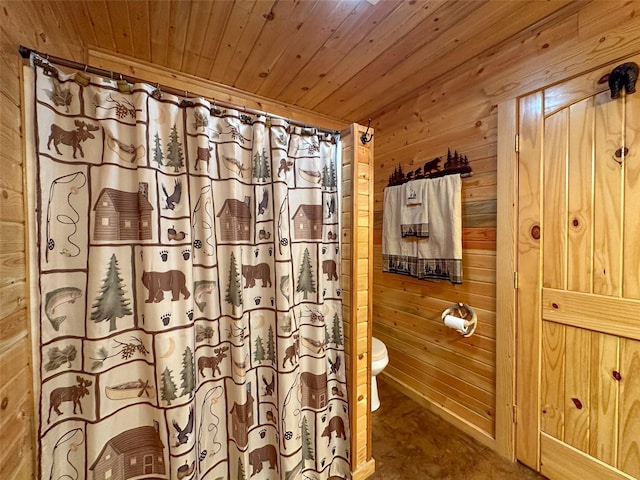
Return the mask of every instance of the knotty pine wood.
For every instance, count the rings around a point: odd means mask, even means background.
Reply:
[[[592,366],[590,361],[591,345],[591,331],[572,327],[567,327],[565,331],[565,378],[563,402],[564,406],[564,442],[581,451],[588,451],[589,433],[589,414],[591,407],[589,392],[590,388],[590,370]]]
[[[373,157],[373,144],[362,145],[359,139],[365,127],[353,125],[343,131],[341,136],[342,152],[342,201],[341,226],[342,230],[341,285],[343,293],[343,317],[345,333],[345,348],[347,379],[349,386],[351,445],[351,470],[360,478],[374,466],[371,451],[371,401],[369,393],[371,386],[371,326],[372,322],[371,285],[372,230],[370,226],[373,222],[371,169]]]
[[[216,100],[230,103],[239,106],[263,111],[308,124],[330,129],[342,129],[349,123],[344,120],[330,117],[280,102],[250,94],[235,88],[205,80],[189,75],[159,67],[151,63],[141,62],[129,57],[117,56],[109,52],[90,48],[87,53],[89,64],[104,69],[131,75],[143,79],[148,83],[152,84],[156,83],[187,92],[191,96],[200,95],[212,101]]]
[[[23,161],[21,111],[20,62],[16,54],[17,44],[14,33],[3,23],[0,28],[2,80],[0,84],[0,178],[0,242],[3,247],[0,256],[0,386],[0,398],[2,405],[0,412],[0,430],[4,432],[0,441],[0,477],[8,479],[34,478],[33,400],[31,364],[31,345],[27,307],[26,261],[25,248],[25,216],[23,194]]]
[[[522,54],[532,57],[540,47],[537,33],[555,22],[562,25],[548,40],[552,42],[581,28],[588,36],[597,26],[598,16],[591,11],[582,19],[576,14],[596,2],[561,0],[533,3],[523,10],[516,3],[467,0],[454,2],[385,0],[377,3],[350,0],[283,2],[272,0],[229,2],[130,0],[120,2],[106,1],[56,0],[52,1],[6,2],[6,17],[29,33],[29,47],[78,61],[88,46],[104,49],[241,89],[324,114],[359,122],[378,115],[392,102],[417,96],[425,83],[439,82],[457,66],[472,63],[479,76],[485,71],[479,61],[498,59],[498,67],[510,66],[509,57],[519,52],[511,50],[506,56],[500,54],[505,45],[523,47]],[[633,7],[615,5],[607,17],[607,25],[620,26]]]
[[[634,268],[633,265],[640,265],[640,251],[637,240],[640,236],[640,223],[634,215],[634,209],[629,206],[640,205],[640,98],[636,95],[628,95],[626,99],[625,108],[626,126],[624,142],[629,151],[625,158],[624,199],[624,231],[622,251],[623,262],[621,271],[623,275],[622,286],[622,296],[640,300],[640,268]]]
[[[432,79],[428,70],[438,71],[434,61],[419,76],[419,89],[394,104],[395,87],[374,98],[367,97],[368,88],[357,89],[361,111],[354,120],[372,118],[376,132],[375,186],[376,211],[382,210],[378,199],[390,172],[399,163],[415,161],[415,167],[453,147],[468,155],[475,172],[495,171],[497,140],[497,103],[579,74],[596,66],[612,62],[637,50],[640,34],[637,18],[638,2],[594,2],[557,3],[557,10],[531,27],[522,21],[519,33],[494,45],[484,42],[488,32],[483,22],[474,22],[481,33],[468,31],[480,53],[473,58],[464,57],[462,48],[435,60],[445,69]],[[2,93],[18,103],[18,89],[11,86],[18,74],[6,77],[5,58],[14,63],[17,46],[23,44],[41,51],[79,61],[87,61],[84,55],[89,44],[115,52],[116,45],[111,23],[119,20],[109,18],[106,3],[102,0],[94,2],[58,2],[55,9],[50,7],[53,23],[45,21],[41,14],[32,14],[31,4],[2,1]],[[330,93],[347,80],[330,74],[336,67],[349,68],[351,52],[362,52],[353,46],[357,42],[375,43],[382,38],[392,43],[408,33],[403,27],[394,31],[388,23],[383,38],[376,26],[394,10],[386,0],[374,8],[361,1],[313,55],[294,68],[300,68],[288,85],[279,85],[278,100],[315,102],[333,117],[343,117],[343,112]],[[239,45],[237,31],[250,30],[253,37],[267,20],[263,16],[271,7],[251,13],[256,5],[268,2],[236,2],[237,8],[231,8],[231,2],[215,2],[209,19],[202,18],[199,31],[208,26],[200,52],[188,52],[189,36],[185,42],[184,69],[196,67],[196,74],[202,77],[221,74],[232,60],[236,70],[251,47],[246,38],[241,48],[226,49],[222,68],[216,61],[223,45]],[[149,39],[131,32],[133,51],[122,53],[163,65],[167,60],[166,41],[170,24],[170,2],[147,2],[148,7],[134,23],[132,2],[126,2],[132,27],[149,30]],[[479,294],[490,299],[495,296],[495,285],[487,282],[466,282],[462,286],[431,287],[442,300],[452,302]],[[481,225],[464,231],[465,249],[496,251],[496,232],[492,225]],[[438,44],[432,36],[425,42],[442,48],[454,38],[443,30],[435,31],[445,20],[456,26],[456,21],[426,15],[425,22],[430,22],[429,35],[438,35]],[[48,25],[64,25],[65,33],[75,36],[53,44]],[[640,280],[631,278],[622,285],[626,294],[640,298]],[[263,96],[280,75],[276,66],[260,86]],[[640,162],[629,163],[626,182],[638,182]],[[418,55],[388,57],[383,62],[408,61],[415,65],[420,59]],[[625,223],[631,234],[640,228],[628,208]],[[625,258],[637,258],[638,252],[629,242],[625,246]],[[382,72],[374,71],[364,85],[376,84]],[[493,186],[477,192],[490,203]],[[640,204],[640,199],[626,195],[625,204]],[[394,287],[385,283],[384,297],[393,295]],[[494,435],[493,429],[480,434],[485,441]],[[627,141],[637,142],[638,132],[630,132]],[[386,67],[388,77],[403,69]],[[0,154],[4,174],[6,160],[3,147]],[[537,1],[533,10],[550,8]],[[499,392],[498,405],[506,405]],[[518,15],[513,20],[519,23],[523,17]],[[380,277],[375,266],[374,279]],[[470,424],[470,431],[480,431]]]
[[[590,382],[591,386],[590,400],[591,404],[589,424],[589,448],[588,453],[594,457],[610,465],[616,465],[617,443],[617,408],[620,384],[614,377],[612,372],[620,370],[619,359],[620,339],[615,336],[597,333],[592,333],[591,347],[592,365]]]
[[[539,204],[544,210],[540,218],[542,251],[539,261],[552,264],[543,268],[544,277],[532,284],[529,272],[519,287],[519,299],[528,300],[541,294],[541,304],[530,305],[540,314],[521,313],[519,320],[531,323],[527,336],[541,328],[542,336],[540,346],[533,342],[519,343],[519,354],[527,360],[518,364],[518,377],[531,377],[531,366],[541,362],[539,387],[542,437],[540,458],[541,472],[553,478],[578,479],[595,476],[599,478],[637,478],[640,436],[637,426],[638,410],[623,392],[628,388],[632,393],[640,382],[635,358],[640,357],[639,331],[634,320],[640,310],[638,299],[625,297],[622,288],[627,260],[622,254],[626,226],[623,220],[626,158],[619,166],[614,153],[625,140],[628,98],[613,99],[597,85],[597,79],[610,71],[610,64],[584,76],[594,81],[591,87],[579,78],[567,82],[567,92],[561,84],[521,100],[527,108],[521,109],[521,125],[525,126],[521,151],[519,204]],[[533,384],[517,382],[528,390],[524,398],[519,394],[518,407],[528,424],[537,414],[537,390]],[[518,244],[523,256],[533,263],[532,244],[525,235]],[[542,106],[528,99],[536,99],[542,94],[554,107],[542,123]],[[539,148],[532,148],[530,138],[538,136],[543,131],[542,169],[538,164]],[[577,468],[570,471],[561,466],[557,452],[562,452],[562,464],[570,458]],[[518,421],[518,435],[528,438],[528,433]],[[563,106],[553,95],[569,102]],[[551,212],[549,205],[555,205],[558,212]]]
[[[564,360],[566,353],[565,326],[557,323],[545,321],[542,326],[542,355],[541,366],[543,379],[540,385],[541,403],[541,431],[555,438],[564,439],[564,405],[563,400],[565,396],[564,385],[564,373],[565,369]]]
[[[619,419],[618,454],[617,467],[633,477],[640,478],[640,405],[638,401],[640,397],[640,342],[628,339],[621,339],[620,352],[620,373],[624,381],[620,381],[619,406]]]
[[[541,437],[541,473],[549,478],[567,479],[572,478],[607,480],[633,480],[638,477],[633,477],[605,464],[592,462],[587,455],[575,449],[571,448],[554,438],[542,432]]]
[[[497,162],[496,235],[496,250],[500,252],[496,257],[495,309],[496,313],[496,411],[494,435],[496,451],[508,460],[515,461],[515,437],[514,412],[518,413],[515,406],[515,362],[516,354],[515,339],[516,323],[515,318],[517,295],[514,274],[516,270],[516,234],[514,226],[516,222],[517,176],[515,169],[517,162],[515,143],[517,123],[517,103],[515,99],[500,103],[498,110],[498,125],[500,136],[497,146]]]
[[[407,96],[404,100],[388,106],[373,115],[376,132],[376,173],[375,178],[376,216],[381,215],[383,190],[393,169],[400,163],[406,172],[437,156],[443,156],[449,147],[469,156],[475,176],[463,181],[463,207],[476,201],[488,203],[496,199],[499,180],[495,181],[498,145],[497,133],[498,115],[497,103],[574,76],[599,65],[616,65],[616,60],[637,51],[640,32],[636,5],[619,2],[606,5],[596,2],[565,6],[566,18],[559,14],[481,54],[462,65],[452,68],[444,76],[423,86],[419,95]],[[393,299],[412,282],[401,276],[381,273],[379,264],[374,257],[375,302],[374,335],[378,333],[378,323],[384,328],[391,327],[382,317],[390,314],[396,324],[398,317],[406,317],[417,328],[421,328],[418,315],[400,306]],[[467,214],[463,220],[463,248],[496,252],[495,220],[489,215],[473,217]],[[495,303],[495,280],[484,272],[471,269],[470,273],[480,275],[463,297],[456,285],[432,294],[425,286],[424,296],[436,295],[444,303],[453,303],[465,297],[475,307],[472,296],[482,290]],[[496,402],[501,408],[503,423],[499,431],[508,437],[512,429],[503,425],[512,422],[511,406],[513,391],[503,387],[496,395]],[[508,335],[507,344],[500,365],[514,358],[515,349],[508,346],[514,337]],[[513,261],[511,270],[504,273],[502,282],[513,286]],[[491,223],[471,227],[467,226],[472,218]],[[418,365],[428,361],[424,354],[414,354]],[[512,381],[513,371],[506,370],[503,384]],[[442,332],[428,331],[435,341],[441,341]],[[486,431],[490,435],[497,435],[497,423]],[[376,247],[380,246],[381,236],[378,230],[374,236]],[[455,354],[462,357],[466,354],[449,345]],[[425,394],[427,387],[420,386],[419,394]],[[524,335],[528,341],[535,341],[535,336]],[[508,443],[500,450],[508,455]],[[381,221],[376,221],[374,228],[381,229]],[[484,160],[476,169],[476,158]],[[424,315],[437,315],[433,309]],[[543,262],[552,269],[554,262]],[[598,14],[608,19],[596,20]],[[628,136],[637,139],[635,132]],[[514,152],[512,135],[510,146]],[[391,351],[391,365],[395,364]],[[476,178],[481,180],[469,185]]]
[[[537,396],[538,384],[530,380],[539,378],[539,364],[537,360],[540,341],[540,329],[537,323],[540,303],[540,294],[538,290],[541,275],[540,248],[539,235],[536,239],[532,232],[535,227],[539,227],[541,219],[541,193],[539,187],[539,174],[541,165],[543,142],[542,93],[536,93],[519,100],[519,122],[518,197],[518,255],[517,259],[518,271],[524,274],[518,276],[518,300],[516,314],[517,330],[517,374],[516,378],[517,406],[522,415],[518,415],[518,424],[516,430],[516,457],[532,469],[539,470],[539,401]]]
[[[591,291],[599,294],[620,296],[622,288],[622,258],[621,254],[622,244],[622,193],[624,171],[617,162],[611,160],[611,152],[615,152],[620,146],[620,140],[623,135],[622,111],[625,102],[612,102],[608,91],[596,95],[594,103],[595,116],[594,135],[594,150],[595,165],[593,171],[594,183],[593,216],[593,230],[596,234],[593,239],[593,275]],[[590,144],[592,140],[584,135]]]
[[[542,314],[545,319],[559,323],[576,327],[586,328],[633,339],[640,340],[640,326],[637,321],[637,316],[640,311],[640,301],[633,299],[610,297],[612,296],[590,294],[543,288],[542,293]]]

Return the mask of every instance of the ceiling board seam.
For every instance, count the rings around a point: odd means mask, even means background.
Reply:
[[[316,56],[326,45],[333,37],[348,21],[350,16],[356,12],[358,8],[356,6],[348,13],[336,28],[324,41],[301,67],[298,72],[298,73],[304,70],[307,66],[311,64],[313,60]],[[284,91],[286,91],[292,83],[296,77],[294,76],[292,80],[277,93],[278,97],[282,95]],[[377,25],[370,28],[364,36],[362,37],[365,38],[368,36],[371,31],[377,27]],[[313,85],[308,88],[312,88],[320,81],[320,77]],[[400,7],[399,3],[398,5],[393,11]]]
[[[581,7],[580,2],[572,2],[541,19],[514,35],[488,48],[475,57],[486,57],[490,52],[498,51],[507,44],[511,44],[521,38],[529,38],[532,31],[541,30],[545,29],[548,25],[561,19],[568,18],[577,12]],[[440,83],[442,78],[438,77],[407,93],[398,99],[383,106],[353,121],[362,122],[369,118],[375,118],[385,113],[384,110],[392,110],[400,107],[410,100],[422,95],[436,85]],[[453,67],[440,77],[454,76],[466,63],[461,63]],[[352,114],[356,112],[355,110],[344,116],[347,118],[352,118]]]
[[[337,88],[320,100],[313,104],[309,105],[309,109],[315,109],[330,97],[335,95],[339,90],[343,88],[355,77],[361,74],[377,60],[387,54],[388,49],[385,49],[373,58],[365,65],[352,75],[349,79],[345,81]],[[402,35],[394,40],[397,43],[408,37],[419,29],[423,29],[425,24],[428,22],[432,22],[434,15],[437,15],[441,8],[446,7],[446,2],[444,2],[439,5],[421,21],[414,27],[407,31]],[[386,73],[394,68],[402,60],[398,60],[389,68],[384,72]],[[422,48],[425,45],[415,46],[410,55]],[[400,25],[392,29],[392,32],[399,30],[403,27]],[[358,47],[358,45],[348,52],[347,56]],[[444,31],[434,38],[439,38],[446,32]],[[377,27],[380,28],[385,22],[381,22]],[[384,20],[387,20],[393,13],[392,13]]]

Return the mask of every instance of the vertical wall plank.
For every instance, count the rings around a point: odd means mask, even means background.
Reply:
[[[545,194],[543,211],[545,227],[543,253],[543,287],[558,288],[565,288],[566,282],[567,219],[566,179],[568,155],[568,109],[563,109],[545,119],[544,166],[544,174]]]
[[[590,373],[591,333],[586,330],[567,326],[565,334],[566,342],[566,368],[564,410],[565,426],[564,439],[566,443],[582,451],[588,451],[589,443],[590,382]]]
[[[640,341],[628,339],[621,339],[620,368],[621,379],[620,383],[619,444],[617,467],[634,477],[640,478]]]
[[[26,278],[25,229],[25,212],[23,196],[23,118],[21,112],[22,98],[21,81],[3,81],[0,85],[0,123],[3,127],[0,137],[0,174],[3,178],[0,188],[0,241],[3,247],[0,287],[0,404],[0,429],[3,433],[0,443],[0,478],[35,478],[34,469],[33,406],[30,328],[27,310],[28,294]],[[3,60],[2,77],[21,78],[21,63],[16,53],[17,49],[13,31],[3,32],[2,37]],[[3,49],[12,46],[13,57]]]
[[[568,289],[573,291],[590,292],[592,279],[592,202],[593,160],[592,147],[593,125],[593,106],[591,98],[570,106],[569,131],[569,143],[571,147],[569,153],[568,184],[568,222],[569,226],[568,235]]]
[[[622,145],[623,127],[622,102],[612,100],[608,91],[596,96],[594,100],[595,109],[594,148],[595,157],[594,174],[594,184],[593,265],[593,293],[603,294],[616,296],[620,295],[622,234],[622,191],[623,169],[615,160],[613,153]]]
[[[627,298],[640,299],[640,254],[640,223],[638,219],[638,206],[640,206],[640,96],[635,94],[626,96],[626,104],[625,115],[626,119],[625,132],[625,145],[629,150],[624,162],[624,224],[623,269],[623,296]]]
[[[543,99],[541,93],[534,93],[520,100],[519,144],[520,150],[518,169],[519,200],[518,209],[518,270],[524,274],[519,275],[519,289],[517,313],[517,388],[518,419],[516,439],[516,454],[518,459],[535,470],[539,470],[539,446],[538,437],[540,417],[539,413],[538,386],[540,375],[539,365],[540,345],[540,293],[539,288],[541,272],[540,259],[540,224],[541,206],[540,189],[542,145]]]
[[[350,330],[347,366],[349,374],[349,398],[351,413],[351,463],[354,480],[363,479],[373,472],[374,464],[371,453],[371,400],[369,395],[371,378],[371,330],[372,320],[371,301],[372,283],[371,261],[373,244],[372,231],[368,226],[373,223],[373,186],[371,180],[371,169],[373,161],[373,143],[362,145],[359,139],[364,127],[354,124],[341,134],[343,167],[342,172],[342,262],[341,283],[344,292],[343,299],[348,301],[343,303],[344,318],[349,319],[345,326],[345,331]],[[346,269],[349,276],[343,275]],[[345,237],[345,232],[349,232],[349,236]],[[350,248],[345,251],[346,244]]]
[[[614,336],[592,332],[591,355],[592,360],[591,367],[590,438],[588,453],[610,465],[616,465],[618,418],[618,383],[614,376],[614,372],[619,372],[619,338]]]
[[[515,99],[500,104],[498,110],[498,126],[500,133],[498,140],[497,153],[496,249],[502,253],[496,257],[496,297],[495,301],[496,321],[496,357],[504,360],[496,364],[496,408],[495,427],[496,449],[501,455],[510,460],[515,460],[515,426],[513,416],[513,409],[515,402],[515,324],[516,290],[512,277],[516,271],[515,212],[517,180],[517,160],[515,142],[517,127],[517,103]],[[459,297],[458,301],[470,301]],[[481,298],[474,295],[474,300]]]
[[[565,326],[554,322],[544,321],[542,329],[542,381],[540,386],[541,392],[541,430],[546,433],[560,440],[564,439],[564,402],[565,394],[564,390],[565,376],[564,364],[565,350]]]

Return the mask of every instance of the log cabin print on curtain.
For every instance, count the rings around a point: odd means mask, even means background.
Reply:
[[[29,161],[33,233],[33,302],[34,362],[39,389],[38,468],[40,479],[126,480],[130,478],[236,480],[349,478],[348,412],[341,313],[336,167],[337,137],[289,125],[287,121],[216,108],[203,99],[185,99],[165,94],[148,85],[134,84],[131,93],[120,93],[114,81],[93,77],[87,87],[36,59],[27,93],[32,104],[34,153]]]

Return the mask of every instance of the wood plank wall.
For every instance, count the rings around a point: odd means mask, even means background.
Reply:
[[[372,459],[371,402],[369,394],[371,386],[371,334],[372,316],[371,293],[373,279],[370,260],[372,255],[373,188],[372,179],[374,143],[361,144],[360,138],[366,127],[355,124],[342,132],[342,172],[341,183],[342,193],[341,216],[341,283],[343,291],[343,317],[345,333],[345,359],[349,390],[351,442],[351,460],[353,480],[363,480],[373,473],[375,464]]]
[[[496,327],[508,319],[496,319],[496,287],[497,107],[498,103],[523,95],[634,53],[640,44],[639,4],[635,2],[596,2],[577,2],[559,15],[554,15],[503,44],[448,72],[436,83],[425,86],[420,95],[410,97],[372,116],[376,131],[374,233],[373,335],[386,343],[391,362],[382,375],[403,390],[489,446],[496,448],[496,402],[508,402],[496,388]],[[383,191],[394,168],[400,163],[407,172],[438,156],[445,156],[448,148],[456,149],[469,158],[474,174],[463,182],[463,254],[464,284],[455,286],[445,281],[422,281],[381,271],[381,246]],[[468,340],[441,325],[440,314],[444,308],[457,301],[469,303],[478,313],[479,327]],[[455,66],[455,53],[446,58]],[[529,3],[526,8],[536,8],[535,3]]]
[[[25,249],[26,239],[23,188],[23,161],[21,111],[20,64],[18,55],[2,26],[1,37],[2,47],[0,55],[0,242],[2,246],[0,253],[0,432],[0,478],[11,480],[33,478],[33,404],[31,362],[31,342],[29,332],[26,253]]]

